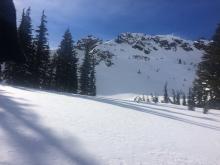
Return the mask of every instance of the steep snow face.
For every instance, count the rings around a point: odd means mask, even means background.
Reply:
[[[186,40],[170,35],[163,35],[153,36],[137,33],[124,33],[119,35],[116,39],[105,42],[97,47],[96,49],[107,52],[113,54],[111,61],[113,65],[109,66],[102,62],[97,65],[97,91],[98,95],[109,96],[114,96],[121,95],[132,97],[139,94],[152,94],[162,95],[164,86],[167,81],[170,93],[172,89],[179,90],[186,93],[191,86],[194,79],[197,66],[201,59],[203,52],[198,45],[205,42],[195,42]]]

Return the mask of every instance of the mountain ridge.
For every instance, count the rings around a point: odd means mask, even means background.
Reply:
[[[117,95],[123,95],[131,97],[140,94],[145,94],[147,95],[154,94],[162,96],[165,83],[168,83],[169,94],[171,95],[172,89],[180,91],[187,94],[187,93],[193,82],[196,76],[197,67],[200,62],[206,46],[210,42],[206,40],[201,40],[195,41],[187,40],[171,35],[156,35],[154,36],[141,33],[121,33],[114,39],[99,44],[95,49],[97,51],[96,56],[99,62],[96,67],[97,77],[97,94],[106,96]],[[100,57],[100,55],[104,56]],[[103,60],[99,59],[103,58]]]

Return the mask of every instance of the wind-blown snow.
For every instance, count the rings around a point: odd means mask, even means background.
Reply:
[[[159,165],[220,165],[220,112],[212,110],[209,114],[205,115],[198,109],[194,112],[186,110],[186,107],[166,104],[138,104],[131,101],[111,98],[99,97],[88,97],[77,95],[53,93],[24,88],[4,86],[0,84],[0,165],[49,165],[53,164],[60,165]]]

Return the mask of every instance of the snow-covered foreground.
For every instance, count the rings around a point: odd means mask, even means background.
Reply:
[[[74,95],[50,93],[28,89],[24,89],[0,85],[0,164],[3,165],[103,165],[220,165],[220,112],[212,110],[207,116],[203,114],[198,110],[195,112],[186,111],[186,107],[169,105],[158,105],[138,104],[128,101],[117,99],[93,97],[86,97]]]

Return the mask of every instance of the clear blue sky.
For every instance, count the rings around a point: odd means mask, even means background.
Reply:
[[[213,34],[218,23],[220,23],[220,0],[14,0],[18,12],[18,19],[20,19],[22,9],[31,6],[32,10],[32,16],[34,27],[35,28],[39,23],[42,10],[45,9],[48,20],[49,37],[50,45],[53,48],[57,47],[66,28],[70,28],[74,38],[76,40],[89,34],[92,34],[103,39],[110,39],[122,32],[139,32],[149,34],[174,34],[189,39],[196,39],[201,37],[210,38]]]

